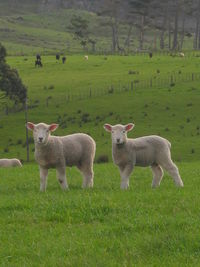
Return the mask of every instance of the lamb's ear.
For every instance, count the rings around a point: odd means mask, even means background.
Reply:
[[[109,132],[113,131],[112,130],[112,125],[108,124],[104,124],[104,129]]]
[[[26,125],[27,129],[32,130],[33,132],[35,125],[31,122],[27,122]]]
[[[135,125],[132,123],[128,123],[130,124],[125,125],[125,129],[127,132],[132,130],[133,129]]]
[[[56,124],[52,124],[49,126],[49,130],[52,132],[55,131],[58,127],[60,125]]]

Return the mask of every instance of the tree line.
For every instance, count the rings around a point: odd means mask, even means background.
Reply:
[[[101,23],[100,27],[107,26],[110,28],[110,32],[112,43],[112,52],[129,51],[132,42],[137,43],[138,50],[144,50],[147,45],[145,47],[145,41],[152,50],[155,49],[182,50],[186,39],[190,39],[194,49],[200,49],[200,0],[168,0],[166,1],[154,0],[89,0],[79,1],[53,0],[46,0],[46,4],[54,2],[57,6],[57,8],[67,7],[80,8],[95,12],[100,16],[104,17],[103,23]],[[74,30],[75,36],[81,39],[80,41],[84,48],[87,42],[91,44],[94,50],[96,42],[95,38],[88,38],[87,24],[88,22],[82,18],[75,16],[72,20],[72,29]],[[123,41],[119,39],[121,35],[120,28],[121,25],[128,25],[126,35]],[[151,44],[149,44],[149,39],[151,39]],[[77,35],[78,29],[80,31]],[[135,32],[137,33],[135,37]],[[151,36],[151,38],[146,37]]]

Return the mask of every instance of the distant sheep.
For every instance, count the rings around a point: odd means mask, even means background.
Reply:
[[[0,167],[22,167],[22,165],[20,161],[21,160],[19,160],[15,158],[11,159],[0,159]]]
[[[182,52],[180,52],[179,55],[181,57],[185,57],[185,54]]]
[[[44,123],[34,124],[28,121],[27,126],[28,129],[33,131],[33,134],[35,146],[35,161],[39,164],[40,170],[40,190],[45,192],[47,181],[48,169],[52,168],[56,168],[57,172],[58,179],[63,190],[68,188],[65,170],[67,166],[76,166],[80,170],[83,175],[83,188],[88,187],[93,187],[93,163],[95,155],[96,145],[93,139],[89,136],[85,134],[81,133],[58,137],[59,136],[51,136],[51,132],[55,131],[58,127],[58,124],[54,124],[48,125]]]
[[[176,185],[182,187],[183,185],[178,169],[171,159],[171,153],[170,151],[171,145],[168,140],[158,136],[154,135],[150,136],[146,136],[133,139],[127,138],[127,132],[133,129],[134,124],[130,123],[126,125],[120,125],[120,124],[113,126],[109,124],[105,124],[104,127],[106,131],[111,132],[112,136],[112,155],[114,163],[118,166],[120,171],[121,177],[121,189],[127,189],[129,185],[129,178],[135,166],[139,166],[144,167],[151,166],[153,174],[152,188],[159,186],[163,176],[163,172],[162,167],[172,176]]]
[[[86,60],[90,59],[89,58],[88,55],[85,55],[84,58]]]

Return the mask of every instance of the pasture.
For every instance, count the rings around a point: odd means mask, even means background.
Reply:
[[[31,139],[30,154],[32,162],[21,169],[0,169],[0,266],[149,266],[199,266],[199,220],[200,152],[199,140],[200,130],[199,111],[200,93],[199,80],[178,81],[165,86],[139,87],[132,91],[114,92],[110,94],[77,100],[68,100],[67,95],[71,93],[79,95],[108,89],[112,86],[116,88],[126,86],[133,80],[145,81],[151,78],[155,81],[169,77],[172,73],[183,77],[192,72],[197,73],[200,66],[199,57],[194,55],[183,58],[157,55],[150,59],[146,56],[131,56],[127,57],[117,56],[90,56],[86,62],[81,55],[68,56],[66,64],[56,63],[55,56],[42,56],[43,68],[34,68],[34,57],[8,57],[7,60],[10,65],[18,70],[23,81],[28,88],[29,106],[28,119],[36,123],[42,121],[49,123],[56,122],[61,125],[55,133],[61,135],[77,132],[89,133],[97,142],[96,162],[102,156],[108,156],[109,164],[95,164],[94,190],[81,190],[82,178],[75,168],[66,169],[70,191],[62,192],[56,179],[54,170],[50,170],[46,194],[39,193],[39,174],[38,167],[33,161],[33,153],[34,147]],[[118,170],[111,162],[111,144],[110,135],[104,131],[103,124],[107,122],[112,124],[134,122],[136,126],[129,136],[134,137],[152,134],[158,134],[170,140],[172,144],[172,157],[178,166],[185,186],[181,189],[175,187],[171,178],[166,173],[159,189],[151,190],[152,173],[149,168],[136,168],[130,179],[130,188],[127,192],[120,191],[120,178]],[[4,107],[0,114],[0,157],[16,157],[26,160],[24,111],[4,115]]]
[[[198,146],[200,130],[200,123],[198,119],[200,90],[198,81],[176,82],[171,87],[169,82],[164,86],[148,88],[144,87],[121,93],[116,93],[79,100],[68,101],[68,93],[80,95],[88,94],[89,90],[96,92],[109,89],[112,85],[117,88],[125,86],[134,80],[145,81],[153,77],[154,83],[160,79],[170,77],[171,73],[184,77],[187,73],[196,72],[200,66],[199,56],[188,56],[184,58],[165,56],[155,56],[151,59],[147,56],[131,56],[127,57],[117,56],[109,56],[106,61],[103,56],[89,56],[89,60],[85,61],[82,55],[67,57],[67,64],[57,63],[55,57],[49,56],[43,58],[43,68],[34,68],[34,57],[8,57],[8,63],[18,70],[24,83],[28,88],[29,105],[34,107],[28,111],[28,119],[36,123],[43,121],[49,123],[56,122],[61,125],[55,133],[59,135],[69,134],[75,132],[83,132],[88,133],[97,141],[97,158],[102,155],[107,155],[111,161],[111,144],[109,134],[104,131],[103,124],[107,122],[112,124],[134,122],[136,126],[129,136],[137,136],[153,134],[159,134],[169,139],[172,143],[172,154],[174,159],[179,161],[198,160],[200,156]],[[24,160],[26,159],[24,116],[24,112],[11,113],[6,116],[2,110],[0,125],[1,129],[0,148],[0,157],[17,157]],[[33,144],[31,144],[31,159],[33,159]],[[130,70],[135,71],[134,75],[129,73]]]
[[[199,244],[200,240],[199,235],[199,199],[200,173],[199,162],[178,163],[185,186],[182,190],[175,187],[172,180],[168,175],[164,176],[160,188],[152,190],[150,186],[152,178],[150,169],[137,168],[130,180],[130,189],[126,192],[119,190],[120,180],[118,170],[111,164],[101,164],[95,165],[95,187],[91,190],[81,190],[82,181],[79,173],[73,168],[67,172],[70,189],[68,192],[62,192],[55,177],[55,170],[50,172],[48,182],[47,193],[39,193],[39,186],[38,167],[34,165],[27,165],[21,169],[0,169],[0,236],[1,240],[0,249],[0,266],[7,266],[147,266],[198,266],[200,258]]]

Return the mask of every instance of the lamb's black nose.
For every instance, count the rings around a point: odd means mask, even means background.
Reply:
[[[39,141],[42,142],[43,138],[44,137],[39,137]]]
[[[117,143],[121,142],[120,141],[120,139],[117,139]]]

